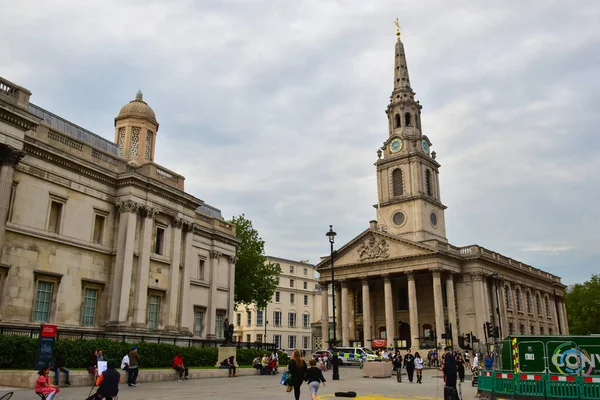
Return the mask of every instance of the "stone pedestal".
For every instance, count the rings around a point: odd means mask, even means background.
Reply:
[[[235,365],[238,365],[236,353],[237,348],[233,346],[220,346],[218,349],[218,355],[216,367],[219,367],[222,361],[232,356],[236,357],[234,360],[235,361]]]
[[[393,368],[393,362],[379,362],[375,361],[373,362],[367,362],[363,364],[363,370],[362,368],[363,377],[384,378],[391,377]]]

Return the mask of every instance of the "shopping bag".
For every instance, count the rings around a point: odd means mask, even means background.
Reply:
[[[286,383],[288,373],[286,372],[284,372],[281,377],[280,383],[281,385],[285,385]]]
[[[293,388],[293,386],[291,385],[287,385],[286,390],[286,392],[291,392]]]

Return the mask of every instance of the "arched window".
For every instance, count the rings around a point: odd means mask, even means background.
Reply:
[[[546,314],[549,318],[551,315],[549,301],[548,297],[546,296],[544,297],[545,309]]]
[[[411,126],[411,114],[408,112],[406,112],[405,115],[405,126]]]
[[[419,113],[415,114],[415,124],[417,129],[420,129],[420,119],[418,114]]]
[[[516,300],[517,311],[522,311],[522,304],[521,293],[520,288],[516,288],[515,292]]]
[[[399,114],[395,114],[395,128],[400,128],[401,126],[401,118]]]
[[[511,292],[511,290],[509,286],[507,284],[504,289],[505,289],[505,298],[506,308],[508,309],[512,309]]]
[[[402,171],[400,168],[393,170],[392,174],[393,196],[399,196],[403,195],[403,175]]]
[[[531,294],[528,290],[526,293],[526,300],[527,312],[529,313],[533,313],[532,306],[532,301]]]
[[[542,315],[542,311],[541,300],[539,293],[536,293],[536,307],[537,313],[538,315]]]
[[[431,172],[428,168],[425,173],[425,177],[426,191],[427,195],[431,196],[433,195],[432,180]]]

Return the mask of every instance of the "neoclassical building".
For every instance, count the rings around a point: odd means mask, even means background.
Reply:
[[[60,327],[94,331],[149,332],[210,338],[220,337],[224,318],[233,315],[234,301],[235,254],[238,243],[234,226],[224,221],[219,210],[184,191],[184,177],[154,162],[155,147],[159,126],[155,113],[144,100],[141,92],[121,109],[114,121],[115,141],[109,141],[30,102],[31,92],[5,79],[0,78],[0,305],[0,325],[38,326],[42,323],[52,323]]]
[[[503,336],[510,334],[556,335],[568,333],[564,299],[565,287],[559,277],[477,245],[455,247],[447,241],[444,214],[446,208],[441,200],[438,163],[429,138],[423,134],[421,122],[421,104],[416,99],[409,77],[404,47],[399,34],[394,49],[395,63],[393,89],[387,109],[388,134],[377,154],[376,168],[378,197],[377,218],[368,228],[338,250],[335,256],[335,288],[331,287],[330,257],[325,258],[316,266],[324,295],[336,289],[336,336],[345,347],[355,342],[370,347],[373,339],[386,339],[389,346],[424,348],[452,343],[456,347],[466,347],[466,337],[470,332],[484,343],[485,339],[484,324],[488,322],[499,328]],[[323,321],[329,321],[328,307],[323,307]],[[322,341],[330,342],[331,338],[324,334]]]

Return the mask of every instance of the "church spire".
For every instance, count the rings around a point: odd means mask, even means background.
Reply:
[[[397,39],[395,47],[395,58],[394,81],[394,95],[401,95],[395,98],[399,99],[410,97],[410,99],[414,99],[414,93],[411,88],[404,48],[403,44],[400,37],[400,27],[397,18],[395,22],[397,29],[396,33]],[[407,96],[403,96],[406,92]]]

